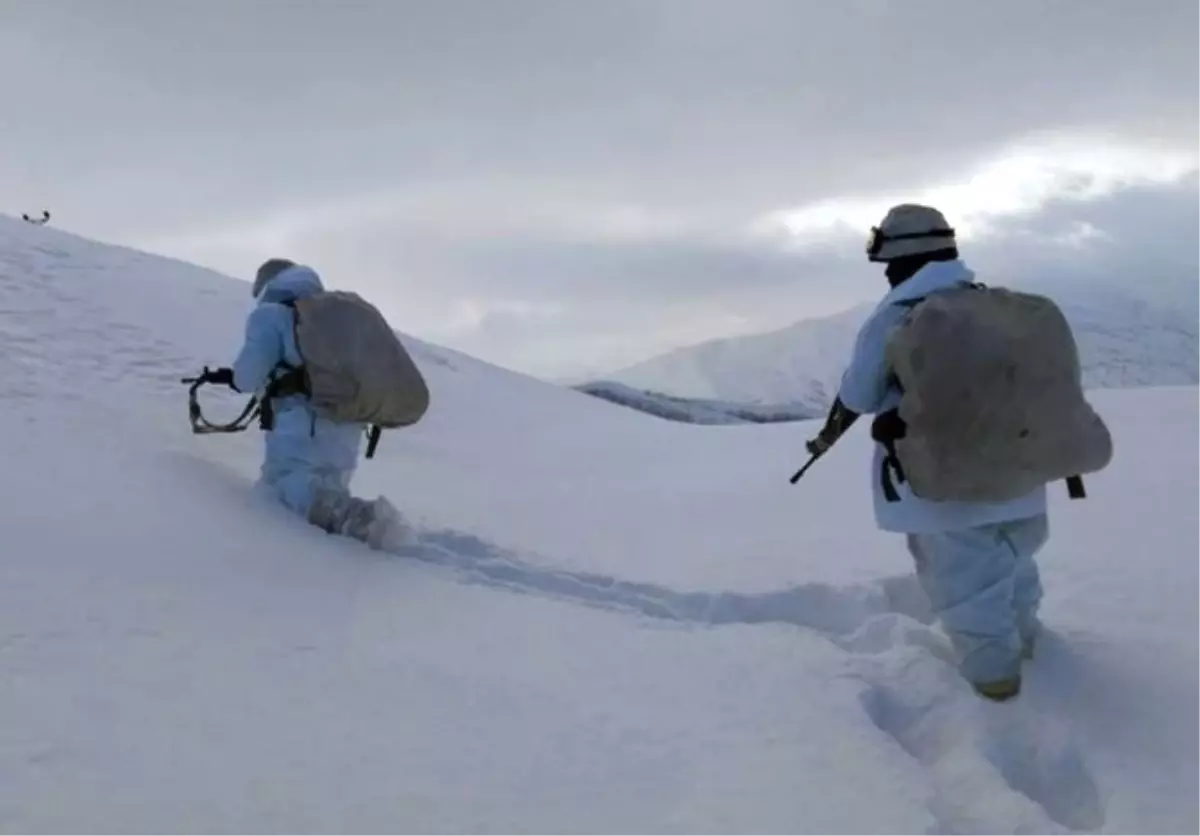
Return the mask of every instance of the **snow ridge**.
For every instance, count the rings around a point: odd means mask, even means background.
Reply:
[[[720,401],[684,398],[655,392],[640,390],[611,381],[598,381],[575,386],[576,390],[610,402],[665,419],[685,423],[717,425],[756,423],[777,423],[806,420],[816,417],[815,413],[801,404],[762,405],[758,404],[737,404]]]
[[[714,340],[675,350],[607,375],[608,379],[633,387],[689,398],[718,400],[738,404],[795,403],[818,415],[830,407],[858,328],[874,308],[866,303],[829,317],[803,321],[778,331],[742,337]],[[1200,324],[1195,313],[1194,289],[1170,294],[1181,298],[1157,298],[1112,288],[1083,287],[1073,284],[1041,289],[1059,302],[1077,335],[1085,387],[1095,389],[1196,384],[1200,379]]]

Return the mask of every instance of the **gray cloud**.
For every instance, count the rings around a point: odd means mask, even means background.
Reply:
[[[1193,175],[1166,186],[1130,188],[1101,199],[1080,204],[1067,201],[1053,202],[1036,215],[1006,220],[993,238],[981,244],[974,255],[1002,280],[1049,287],[1079,285],[1108,290],[1120,289],[1157,303],[1178,308],[1181,315],[1197,319],[1200,282],[1200,177]]]
[[[779,0],[617,0],[588,4],[543,0],[396,2],[392,0],[169,3],[38,1],[0,4],[0,95],[7,115],[0,178],[5,212],[51,207],[62,225],[89,235],[156,248],[244,275],[265,255],[286,250],[319,264],[332,281],[376,293],[405,330],[532,371],[554,373],[584,366],[615,366],[681,341],[774,325],[855,301],[875,291],[876,275],[859,260],[860,237],[797,253],[747,233],[748,224],[770,212],[823,199],[897,192],[960,176],[1014,142],[1041,132],[1093,134],[1194,153],[1197,136],[1197,5],[1189,0],[974,3],[867,0],[822,4]],[[1187,231],[1166,218],[1148,231],[1158,251]],[[1070,203],[1046,212],[1084,211]],[[1185,200],[1170,211],[1187,219]]]

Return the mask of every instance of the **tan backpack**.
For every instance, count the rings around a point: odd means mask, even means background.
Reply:
[[[415,363],[379,310],[352,291],[325,291],[287,303],[295,312],[295,337],[304,365],[279,378],[280,385],[272,394],[284,394],[290,390],[305,393],[318,415],[338,423],[359,423],[373,425],[368,457],[373,454],[380,430],[411,426],[421,419],[429,407],[430,395],[427,385]]]
[[[1067,479],[1073,498],[1083,496],[1081,475],[1104,469],[1112,459],[1113,445],[1109,430],[1084,397],[1077,346],[1065,316],[1054,302],[1043,296],[977,285],[935,292],[910,304],[913,310],[891,335],[886,350],[886,360],[903,394],[898,409],[877,419],[875,437],[890,449],[883,477],[887,493],[889,465],[922,498],[937,501],[1001,502],[1016,499],[1051,481]]]

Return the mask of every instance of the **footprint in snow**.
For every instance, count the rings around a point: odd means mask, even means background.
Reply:
[[[1013,790],[1025,795],[1040,805],[1051,819],[1073,831],[1097,830],[1104,824],[1105,816],[1098,789],[1077,746],[1071,741],[1068,727],[1063,723],[1031,710],[1029,706],[1013,703],[1011,711],[989,711],[979,749]]]
[[[422,533],[418,544],[399,550],[399,555],[458,570],[471,582],[503,587],[510,590],[570,600],[579,604],[626,612],[691,625],[712,627],[732,625],[785,624],[814,630],[853,653],[878,653],[894,642],[935,646],[934,634],[925,626],[933,621],[927,601],[913,577],[890,578],[873,583],[842,587],[819,583],[803,584],[767,592],[683,592],[659,585],[626,581],[602,574],[555,569],[530,563],[477,538],[450,531]]]
[[[630,582],[600,574],[552,569],[531,564],[478,538],[449,531],[425,533],[404,555],[460,571],[468,581],[696,626],[788,624],[816,631],[859,659],[867,686],[861,698],[869,718],[930,773],[933,793],[929,806],[942,832],[1037,832],[1056,827],[1072,831],[1095,830],[1106,820],[1097,787],[1078,747],[1071,740],[1068,727],[1039,714],[1026,700],[997,705],[981,700],[959,676],[949,642],[931,626],[934,620],[927,599],[913,576],[898,576],[870,584],[842,587],[813,583],[765,593],[682,592],[658,585]],[[926,652],[891,654],[913,648]]]
[[[1098,788],[1066,724],[1038,712],[1036,707],[1020,701],[996,705],[979,699],[952,666],[927,656],[919,663],[885,677],[876,672],[860,697],[871,721],[928,771],[931,785],[930,809],[941,832],[1044,832],[1057,827],[1070,832],[1093,831],[1103,826],[1106,817]]]

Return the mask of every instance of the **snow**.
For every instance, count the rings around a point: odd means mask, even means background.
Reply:
[[[866,303],[828,317],[806,320],[770,333],[714,340],[683,347],[607,375],[605,379],[684,398],[719,400],[736,404],[794,403],[814,413],[829,410],[857,332],[875,306]],[[1116,289],[1073,281],[1030,285],[1012,284],[1019,289],[1048,294],[1058,301],[1076,333],[1085,386],[1096,389],[1191,385],[1200,382],[1200,340],[1195,281],[1173,282],[1160,276],[1156,276],[1132,289]]]
[[[633,388],[611,381],[598,381],[574,386],[578,391],[664,419],[688,423],[716,425],[751,423],[772,423],[812,419],[818,416],[816,412],[802,405],[784,404],[769,405],[739,404],[718,401],[682,398]]]
[[[833,400],[857,331],[875,306],[864,304],[831,316],[804,320],[786,328],[762,334],[710,340],[695,345],[682,347],[606,375],[604,379],[682,397],[742,403],[799,403],[814,412],[826,411]]]
[[[0,832],[1197,832],[1198,461],[1200,428],[1195,386],[1097,392],[1093,399],[1113,428],[1118,451],[1111,469],[1090,479],[1084,503],[1053,490],[1052,540],[1043,556],[1048,636],[1016,701],[998,706],[976,698],[947,661],[947,645],[913,582],[903,543],[871,526],[865,433],[855,431],[796,486],[787,484],[814,425],[697,426],[664,421],[405,337],[432,384],[429,416],[412,431],[386,433],[377,458],[362,465],[357,490],[386,493],[421,525],[422,543],[400,555],[381,555],[314,530],[252,493],[260,442],[256,435],[192,437],[180,377],[232,356],[250,300],[246,284],[194,267],[0,219],[0,683]],[[242,402],[204,392],[213,418],[233,417]]]

